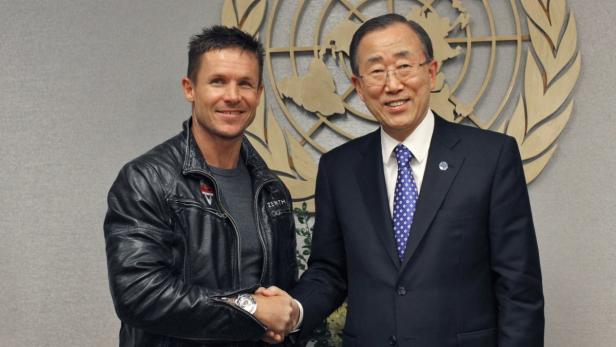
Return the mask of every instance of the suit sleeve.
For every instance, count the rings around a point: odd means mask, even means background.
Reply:
[[[207,341],[226,341],[259,340],[266,330],[255,318],[239,309],[224,302],[220,297],[234,295],[238,292],[225,292],[206,288],[186,282],[181,270],[182,258],[176,251],[184,241],[171,229],[170,214],[167,210],[163,189],[164,184],[156,170],[144,162],[133,162],[123,168],[108,194],[108,210],[104,225],[108,271],[111,292],[117,315],[125,323],[152,333],[180,338]]]
[[[526,183],[521,160],[517,144],[512,138],[508,138],[501,151],[492,185],[489,218],[489,226],[491,253],[491,264],[494,277],[494,287],[498,308],[498,347],[516,346],[543,346],[544,326],[544,305],[538,247],[534,228]]]
[[[330,183],[328,161],[329,157],[325,154],[320,160],[316,183],[315,202],[316,214],[312,242],[311,254],[308,263],[308,268],[301,277],[298,284],[290,293],[295,298],[302,303],[304,310],[304,317],[301,329],[300,338],[304,339],[310,335],[312,331],[317,326],[343,302],[346,295],[346,254],[344,249],[343,234],[338,221],[335,203],[332,194],[332,187]]]

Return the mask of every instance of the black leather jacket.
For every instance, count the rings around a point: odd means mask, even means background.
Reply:
[[[183,132],[130,162],[122,168],[108,195],[108,210],[104,224],[108,271],[111,292],[116,311],[122,323],[119,346],[258,346],[266,328],[251,315],[225,302],[222,298],[244,292],[253,292],[257,285],[268,286],[273,284],[287,290],[295,283],[297,276],[295,229],[290,194],[281,181],[270,171],[246,138],[242,142],[241,155],[252,177],[254,200],[254,210],[259,239],[263,249],[263,264],[260,282],[249,288],[240,288],[240,249],[238,232],[232,219],[222,205],[217,186],[191,134],[190,120],[185,122]]]

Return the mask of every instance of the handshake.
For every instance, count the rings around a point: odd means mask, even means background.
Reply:
[[[267,327],[268,330],[262,340],[271,344],[280,343],[284,341],[286,335],[296,329],[299,323],[301,310],[299,302],[295,300],[285,291],[275,286],[267,288],[262,287],[258,288],[252,296],[255,300],[257,304],[257,308],[254,314],[255,318]]]

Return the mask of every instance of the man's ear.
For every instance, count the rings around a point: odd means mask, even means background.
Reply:
[[[365,99],[363,95],[363,92],[360,78],[359,78],[354,75],[351,77],[352,83],[357,93],[362,101],[365,102]]]
[[[257,99],[260,100],[261,100],[261,96],[264,89],[264,87],[263,82],[261,82],[257,91]]]
[[[183,77],[181,81],[182,88],[185,96],[185,99],[189,102],[194,102],[194,89],[193,82],[187,77]]]
[[[430,90],[433,90],[435,86],[436,82],[436,77],[438,70],[438,62],[434,59],[432,59],[428,66],[428,70],[430,81]]]

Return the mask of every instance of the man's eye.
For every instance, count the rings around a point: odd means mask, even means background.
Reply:
[[[374,75],[376,75],[383,74],[385,70],[381,69],[374,69],[369,72],[369,74]]]
[[[217,86],[224,84],[224,81],[221,79],[214,79],[210,81],[210,84]]]
[[[248,81],[244,81],[244,82],[239,83],[240,87],[249,89],[253,89],[254,87],[252,83]]]

